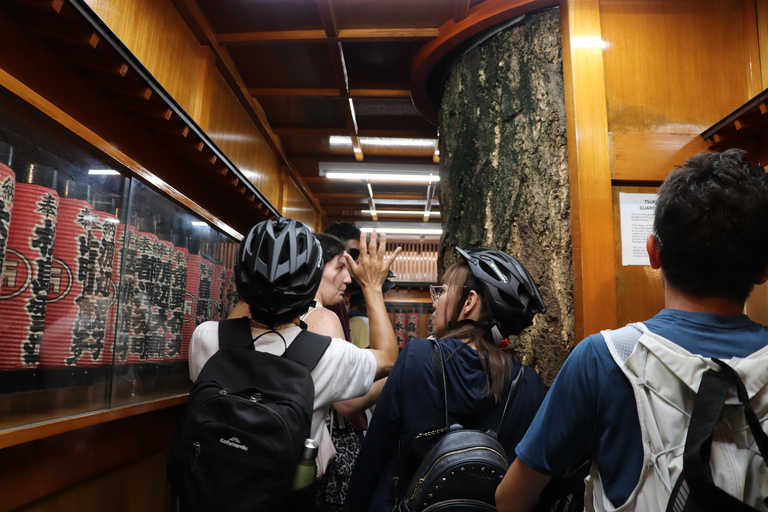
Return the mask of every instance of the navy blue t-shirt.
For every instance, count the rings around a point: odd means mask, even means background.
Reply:
[[[643,461],[642,441],[636,403],[631,385],[612,357],[602,335],[594,334],[578,344],[561,369],[529,430],[515,450],[521,461],[534,470],[547,475],[557,474],[589,452],[600,472],[606,494],[616,508],[625,502],[639,482]],[[752,321],[745,315],[728,316],[666,309],[644,323],[650,331],[675,343],[693,354],[724,359],[747,356],[768,345],[768,328]]]
[[[424,339],[414,339],[409,342],[399,356],[390,374],[378,402],[353,473],[346,499],[345,511],[391,511],[395,498],[392,476],[400,476],[400,493],[412,475],[402,473],[398,453],[398,446],[406,448],[417,434],[445,426],[445,413],[435,381],[431,358],[431,341]],[[458,340],[449,338],[439,341],[444,360],[450,422],[484,430],[497,425],[503,406],[484,394],[486,380],[477,351]],[[534,370],[525,366],[524,379],[505,416],[498,438],[511,461],[514,457],[514,449],[531,422],[546,393],[546,388]],[[511,375],[516,375],[521,363],[515,360]]]

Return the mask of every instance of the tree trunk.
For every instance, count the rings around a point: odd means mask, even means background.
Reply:
[[[559,10],[552,9],[527,15],[521,22],[501,32],[464,55],[451,71],[446,82],[440,110],[441,206],[444,232],[439,260],[441,270],[456,260],[455,246],[483,246],[502,250],[518,258],[533,276],[544,299],[547,312],[536,317],[534,325],[516,339],[510,339],[525,363],[535,368],[547,385],[551,384],[573,345],[573,290],[566,127]]]

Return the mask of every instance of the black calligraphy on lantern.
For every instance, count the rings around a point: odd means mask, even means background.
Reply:
[[[41,214],[33,230],[33,235],[29,240],[29,245],[37,254],[33,262],[35,268],[34,277],[30,282],[31,296],[26,299],[26,311],[30,321],[27,336],[22,342],[22,358],[24,366],[35,366],[39,363],[40,353],[40,346],[44,327],[48,288],[50,280],[51,264],[55,234],[55,221],[58,210],[58,198],[51,194],[45,194],[37,204],[36,213]]]
[[[169,313],[168,328],[170,336],[166,350],[169,358],[175,358],[180,357],[181,353],[183,324],[187,281],[188,256],[184,251],[176,250],[173,255],[171,294],[169,304]]]

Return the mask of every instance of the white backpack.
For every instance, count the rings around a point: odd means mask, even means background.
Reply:
[[[593,465],[587,486],[586,509],[600,511],[658,511],[691,512],[709,510],[768,510],[762,498],[768,495],[768,440],[763,425],[768,417],[768,346],[744,358],[733,358],[725,363],[690,353],[666,339],[651,332],[641,322],[616,330],[602,333],[611,354],[632,385],[637,405],[643,441],[644,462],[639,483],[625,504],[615,509],[605,494],[598,470]]]

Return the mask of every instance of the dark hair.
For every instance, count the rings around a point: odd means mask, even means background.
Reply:
[[[337,222],[332,223],[324,232],[324,233],[332,235],[345,242],[350,239],[354,239],[356,240],[360,238],[361,232],[356,226],[348,222]]]
[[[315,234],[315,236],[321,244],[324,264],[327,264],[335,258],[345,252],[345,243],[336,236],[325,233]]]
[[[483,393],[492,395],[495,401],[499,402],[502,397],[505,385],[510,376],[515,355],[514,351],[508,348],[502,349],[494,344],[490,330],[470,324],[458,325],[458,317],[460,309],[459,301],[465,284],[471,273],[470,268],[467,262],[460,262],[451,266],[445,271],[442,282],[448,285],[448,289],[445,306],[450,316],[450,323],[447,332],[436,332],[435,335],[441,338],[456,338],[468,343],[473,343],[478,355],[486,377],[486,385]],[[480,314],[477,321],[481,323],[488,323],[490,318],[480,290],[475,289],[480,300]]]
[[[764,170],[751,164],[743,150],[731,149],[721,153],[699,153],[669,174],[659,189],[655,211],[654,230],[660,244],[659,254],[664,276],[669,284],[682,292],[695,297],[720,297],[746,300],[754,285],[768,265],[768,179]]]

